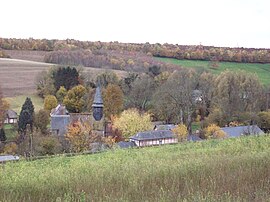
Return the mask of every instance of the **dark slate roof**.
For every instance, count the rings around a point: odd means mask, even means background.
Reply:
[[[168,130],[155,130],[151,131],[148,131],[140,132],[135,135],[131,137],[130,138],[130,139],[135,140],[152,140],[168,138],[175,138],[175,136],[172,131]]]
[[[14,119],[18,118],[17,113],[14,111],[9,109],[9,110],[6,111],[6,117],[10,119]]]
[[[68,115],[54,115],[52,116],[51,117],[51,129],[54,130],[59,130],[59,135],[64,135],[66,133],[68,125],[69,125],[70,121],[70,116]]]
[[[155,126],[155,130],[171,130],[175,128],[177,126],[173,124],[166,124],[164,125],[157,125]]]
[[[6,155],[4,156],[0,156],[0,162],[15,161],[19,160],[19,157],[17,156],[10,155]]]
[[[56,108],[52,109],[50,116],[51,114],[51,116],[56,115],[67,115],[68,113],[68,111],[67,111],[65,106],[61,104],[58,104],[58,106]]]
[[[195,135],[188,135],[187,138],[188,141],[201,141],[202,140],[199,136]]]
[[[255,135],[264,134],[264,133],[257,125],[254,125],[250,126],[245,126],[229,127],[224,127],[220,129],[225,132],[229,137],[238,137],[244,135]]]
[[[119,148],[129,148],[136,147],[136,144],[134,142],[130,142],[120,141],[122,142],[118,142],[117,144]]]
[[[96,89],[95,95],[94,98],[92,107],[103,107],[103,103],[101,91],[99,85]]]

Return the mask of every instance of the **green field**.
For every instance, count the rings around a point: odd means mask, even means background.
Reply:
[[[37,112],[41,109],[43,108],[43,99],[39,97],[36,95],[18,95],[20,96],[13,97],[9,97],[3,98],[7,100],[10,105],[10,109],[14,110],[15,111],[19,114],[21,110],[21,108],[25,101],[27,97],[31,98],[31,100],[35,108],[35,112]]]
[[[270,135],[257,137],[246,137],[223,140],[215,140],[164,146],[137,149],[115,150],[97,154],[71,157],[58,157],[41,160],[5,164],[0,169],[0,201],[270,201]]]
[[[167,62],[178,65],[183,67],[201,69],[205,69],[210,71],[216,74],[218,74],[227,69],[230,70],[244,70],[248,72],[255,73],[256,73],[261,81],[264,85],[270,85],[270,64],[247,63],[224,62],[219,62],[218,65],[217,69],[211,69],[209,65],[209,61],[191,60],[180,60],[169,58],[156,58],[164,62]]]

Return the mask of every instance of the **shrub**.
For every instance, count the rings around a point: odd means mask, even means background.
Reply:
[[[173,129],[172,130],[173,133],[177,135],[179,141],[181,141],[186,140],[188,133],[187,127],[183,124],[180,124],[178,125]]]
[[[225,132],[220,129],[220,127],[214,124],[211,124],[211,125],[206,128],[205,127],[204,133],[204,137],[207,139],[216,139],[225,138],[227,136]]]
[[[7,154],[15,155],[17,152],[18,148],[17,144],[12,142],[13,143],[9,143],[4,146],[4,152],[2,153]]]

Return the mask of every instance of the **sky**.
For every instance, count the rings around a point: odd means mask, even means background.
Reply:
[[[6,38],[65,39],[73,39],[87,41],[97,41],[108,42],[112,41],[136,43],[167,43],[183,45],[205,45],[229,47],[270,48],[270,0],[0,0],[0,37]]]

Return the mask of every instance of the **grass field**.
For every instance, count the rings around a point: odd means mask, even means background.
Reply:
[[[39,73],[50,68],[50,66],[54,66],[53,64],[49,64],[45,63],[31,61],[15,59],[6,59],[0,58],[0,85],[2,89],[3,93],[5,97],[15,97],[21,95],[27,95],[36,93],[36,84],[35,86],[36,77]],[[88,67],[84,67],[83,70],[94,77],[99,74],[109,70],[96,68]],[[111,70],[121,77],[122,77],[128,73],[124,71],[115,70]],[[31,52],[28,53],[31,54]],[[25,57],[28,55],[24,56]]]
[[[266,201],[270,200],[270,135],[256,137],[246,137],[223,140],[215,140],[164,146],[137,149],[115,150],[97,154],[72,157],[58,157],[33,161],[23,161],[16,163],[9,163],[0,168],[0,201]]]
[[[209,65],[209,61],[189,60],[180,60],[169,58],[157,58],[157,59],[162,61],[171,63],[182,66],[183,67],[201,69],[206,69],[216,74],[218,74],[227,69],[230,70],[244,70],[248,72],[255,73],[256,73],[261,81],[264,85],[270,85],[270,64],[246,63],[225,62],[219,62],[219,67],[216,69],[211,69]]]
[[[43,103],[44,105],[43,99],[39,97],[36,95],[18,95],[20,96],[12,97],[7,97],[3,99],[7,100],[9,104],[10,102],[10,109],[14,110],[15,111],[19,114],[19,113],[21,110],[21,108],[25,101],[27,97],[31,98],[31,100],[35,108],[35,112],[37,112],[41,109],[43,108]]]

